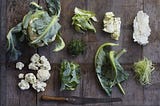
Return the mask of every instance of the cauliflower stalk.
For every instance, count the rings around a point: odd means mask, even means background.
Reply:
[[[112,12],[107,12],[106,11],[105,16],[103,21],[104,27],[103,31],[113,34],[112,35],[111,37],[115,40],[118,40],[120,36],[121,21],[120,17],[115,17],[114,13]]]

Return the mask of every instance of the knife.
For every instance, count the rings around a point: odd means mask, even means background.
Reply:
[[[120,98],[83,98],[74,96],[70,97],[63,97],[51,96],[47,96],[43,95],[41,98],[42,100],[47,101],[52,101],[67,102],[73,104],[78,104],[76,105],[84,104],[99,103],[103,103],[116,102],[120,102],[123,100]]]

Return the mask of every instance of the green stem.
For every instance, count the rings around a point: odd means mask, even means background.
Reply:
[[[118,83],[118,86],[120,90],[123,94],[124,96],[125,94],[125,92],[120,83]]]
[[[122,55],[127,52],[126,49],[121,50],[116,56],[117,61],[121,56]]]

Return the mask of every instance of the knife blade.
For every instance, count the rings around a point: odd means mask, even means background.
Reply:
[[[100,103],[105,103],[116,102],[120,102],[123,100],[120,98],[85,98],[73,96],[71,97],[63,97],[51,96],[47,96],[43,95],[41,98],[42,100],[47,101],[52,101],[67,102],[73,104],[77,104],[77,105],[81,104],[85,104]]]

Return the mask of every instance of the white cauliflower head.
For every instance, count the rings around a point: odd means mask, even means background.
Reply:
[[[32,84],[36,82],[36,76],[32,73],[27,73],[25,76],[25,80],[31,84]]]
[[[22,90],[26,90],[30,88],[30,87],[29,83],[25,80],[20,80],[22,81],[18,83],[19,88]]]
[[[16,64],[16,68],[20,70],[22,70],[24,68],[24,64],[21,62],[17,62]]]
[[[32,86],[37,92],[44,91],[45,91],[45,87],[48,85],[44,82],[42,82],[38,80],[36,80],[36,82],[32,84]]]
[[[37,78],[41,81],[45,81],[49,79],[50,78],[50,74],[48,70],[47,70],[42,69],[38,70],[37,74]]]

